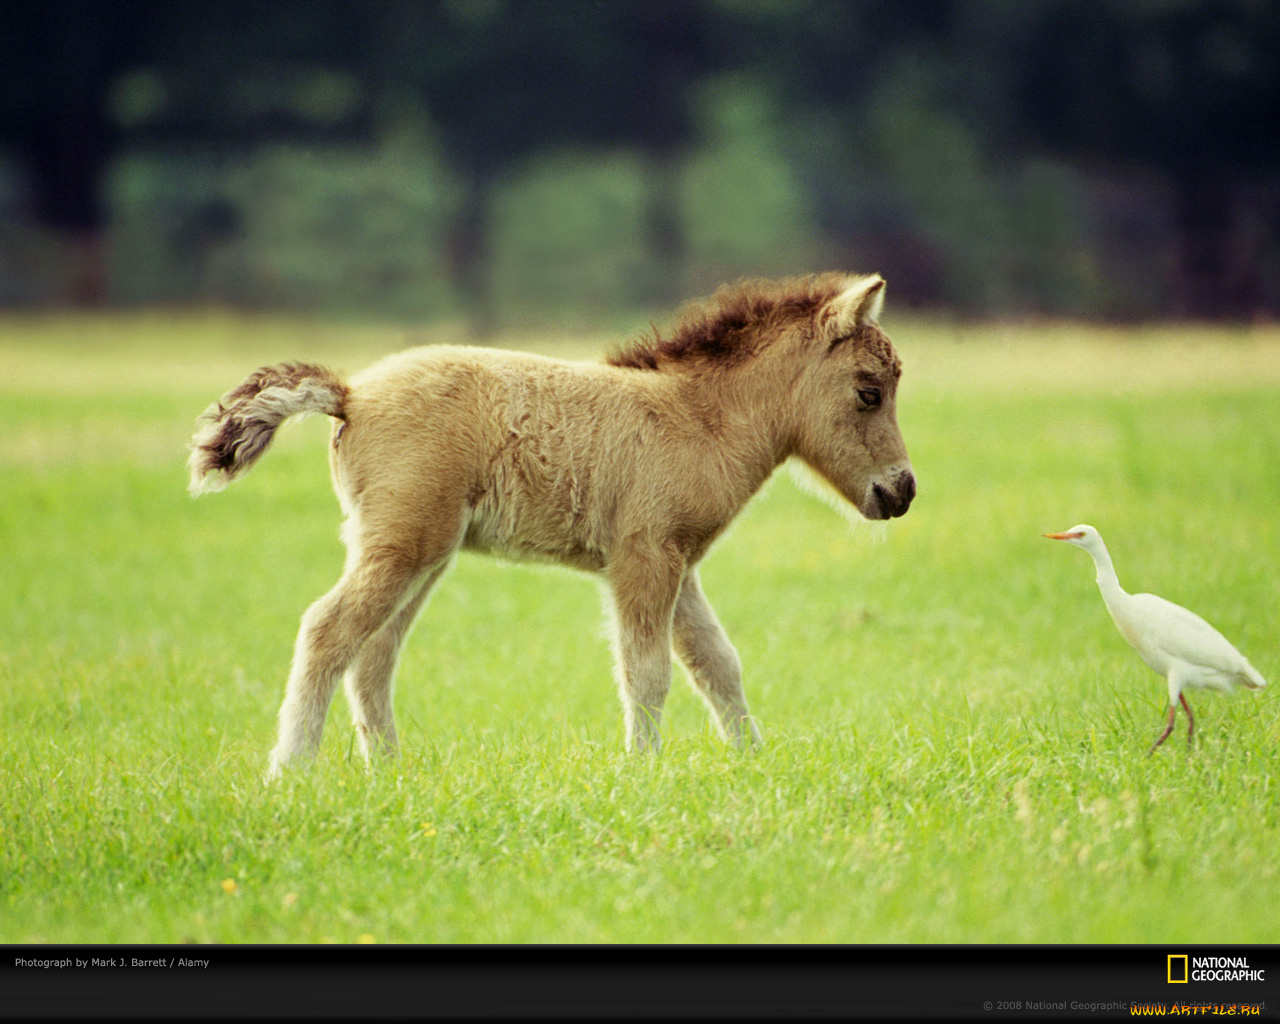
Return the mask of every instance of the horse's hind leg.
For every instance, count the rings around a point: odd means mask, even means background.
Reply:
[[[280,711],[278,741],[270,756],[269,777],[275,777],[289,760],[313,754],[319,745],[328,708],[339,680],[365,641],[384,626],[403,601],[419,570],[407,553],[384,552],[374,557],[363,557],[350,567],[336,586],[310,606],[302,618],[286,692]]]
[[[310,607],[303,617],[285,697],[280,710],[278,741],[270,756],[268,778],[278,775],[283,765],[297,757],[312,755],[320,743],[324,721],[337,684],[364,646],[413,600],[431,573],[438,573],[461,540],[461,502],[436,505],[434,511],[418,508],[412,520],[394,516],[384,517],[376,530],[366,507],[359,537],[353,539],[346,570],[337,585]],[[398,507],[399,498],[391,494],[388,501],[378,502],[381,510]],[[384,675],[389,691],[390,673]]]
[[[345,689],[363,755],[367,761],[379,754],[394,756],[397,748],[397,738],[392,707],[392,694],[395,669],[403,642],[431,588],[443,572],[446,562],[429,573],[410,600],[376,633],[360,648],[345,677]]]
[[[762,737],[749,712],[743,689],[741,664],[737,653],[702,592],[696,571],[691,569],[684,577],[675,608],[673,622],[674,647],[695,686],[711,710],[719,730],[726,739],[740,747],[743,743],[759,743]]]

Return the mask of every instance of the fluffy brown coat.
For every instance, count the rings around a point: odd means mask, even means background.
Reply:
[[[900,362],[875,322],[884,291],[881,278],[833,275],[737,286],[686,312],[667,338],[655,336],[595,365],[482,348],[429,347],[391,356],[345,383],[322,366],[287,364],[258,371],[201,415],[190,461],[192,493],[221,489],[260,457],[278,424],[293,414],[321,411],[335,418],[330,467],[344,513],[348,558],[341,580],[303,615],[269,772],[317,748],[333,692],[343,677],[364,753],[395,751],[391,680],[402,640],[432,586],[459,547],[560,563],[603,575],[611,588],[616,625],[617,671],[631,749],[657,747],[661,711],[670,681],[673,648],[727,737],[739,743],[760,738],[743,694],[739,659],[701,591],[696,566],[714,540],[781,462],[798,455],[870,519],[903,515],[915,494],[915,482],[894,415]]]

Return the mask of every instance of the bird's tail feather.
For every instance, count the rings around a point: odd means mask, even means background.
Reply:
[[[1246,661],[1244,670],[1240,676],[1241,681],[1246,688],[1255,689],[1265,688],[1267,684],[1265,680],[1257,670],[1250,664]]]

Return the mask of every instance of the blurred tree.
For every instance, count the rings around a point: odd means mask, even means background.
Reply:
[[[699,131],[689,103],[725,71],[781,128],[775,158],[794,167],[829,249],[850,267],[872,259],[907,297],[991,309],[1026,303],[1014,291],[1073,292],[1096,285],[1099,263],[1085,256],[1078,182],[1101,168],[1140,168],[1176,195],[1175,311],[1207,316],[1268,303],[1260,246],[1280,240],[1277,168],[1280,163],[1280,24],[1274,0],[277,0],[39,0],[0,0],[0,142],[25,170],[35,215],[42,224],[74,240],[81,257],[72,290],[84,301],[102,296],[103,179],[107,165],[126,147],[233,153],[268,141],[375,143],[388,110],[426,106],[460,187],[448,246],[452,280],[482,334],[495,322],[490,278],[494,190],[551,147],[591,154],[607,148],[641,154],[644,198],[640,224],[652,270],[630,297],[665,305],[683,290],[688,212],[679,206],[680,180]],[[223,205],[203,214],[201,239],[216,247],[237,230],[238,212]],[[1270,208],[1255,197],[1271,188]]]
[[[0,4],[0,98],[6,113],[0,131],[31,173],[38,219],[49,228],[80,236],[93,251],[104,224],[101,191],[105,166],[123,146],[153,145],[235,151],[267,141],[370,141],[378,102],[409,90],[424,95],[464,187],[450,246],[454,278],[481,334],[493,324],[487,273],[490,251],[489,207],[495,180],[540,149],[552,146],[634,146],[644,154],[648,183],[646,234],[656,272],[647,287],[654,299],[669,299],[684,249],[675,182],[681,151],[693,128],[685,103],[693,79],[707,69],[708,4],[703,0],[675,4],[660,0],[337,0],[333,2],[228,0],[215,4],[121,0],[45,0],[37,5]],[[85,278],[81,297],[101,297],[101,269]]]
[[[629,108],[614,113],[620,125],[629,125],[643,157],[646,183],[645,206],[645,241],[649,256],[650,276],[639,297],[646,303],[666,307],[678,299],[688,247],[679,201],[681,164],[695,131],[689,108],[693,85],[699,78],[714,73],[721,64],[711,46],[713,12],[699,3],[685,3],[675,6],[663,0],[646,0],[618,10],[617,38],[621,60],[613,66]]]
[[[1264,301],[1256,243],[1242,231],[1242,200],[1251,181],[1275,175],[1280,155],[1280,10],[1272,0],[1180,0],[1157,3],[1128,0],[1036,0],[1029,11],[1000,23],[999,48],[1016,66],[1009,94],[1028,142],[1051,147],[1075,160],[1102,160],[1158,170],[1173,181],[1178,242],[1174,260],[1173,312],[1205,317],[1254,312]],[[1272,235],[1280,234],[1280,223],[1271,223]]]
[[[941,254],[930,211],[945,205],[951,218],[964,220],[966,211],[951,208],[953,198],[973,206],[973,178],[950,178],[938,151],[940,133],[944,149],[975,148],[946,116],[954,97],[955,70],[947,46],[954,14],[950,0],[780,0],[722,0],[727,30],[723,37],[744,65],[769,85],[789,126],[790,156],[803,175],[837,262],[850,268],[874,269],[888,275],[898,299],[934,304],[960,298],[944,281],[943,264],[972,271],[973,261],[966,252]],[[925,210],[911,211],[913,199],[923,197]]]
[[[299,0],[281,0],[268,4],[231,0],[215,4],[157,3],[152,0],[43,0],[36,4],[0,3],[0,143],[9,147],[28,171],[37,221],[70,239],[79,252],[71,287],[73,300],[92,303],[105,298],[100,239],[106,222],[102,191],[106,166],[122,147],[155,144],[228,150],[288,138],[315,141],[369,137],[372,103],[359,78],[361,7],[352,3],[314,4]]]
[[[388,90],[412,86],[422,92],[464,188],[450,247],[455,283],[468,304],[476,334],[487,334],[495,320],[489,272],[492,244],[491,206],[496,180],[539,150],[563,145],[579,147],[634,146],[645,155],[647,184],[645,232],[655,272],[646,297],[667,301],[685,250],[675,182],[681,151],[693,129],[686,103],[693,78],[707,69],[708,7],[702,0],[674,4],[663,0],[497,0],[425,3],[393,0],[380,8],[377,70]]]
[[[1171,258],[1150,254],[1171,267],[1172,312],[1209,317],[1255,310],[1268,301],[1260,269],[1263,243],[1280,238],[1274,203],[1245,211],[1246,198],[1274,186],[1280,153],[1280,20],[1274,0],[818,0],[774,3],[722,0],[736,44],[785,101],[803,147],[797,155],[837,242],[882,232],[878,248],[917,299],[959,298],[943,281],[964,263],[988,277],[1001,270],[983,258],[1026,261],[992,234],[1018,215],[1018,168],[1048,153],[1088,173],[1117,168],[1145,172],[1172,183],[1176,240]],[[984,155],[1008,169],[995,190],[972,175]],[[835,169],[841,164],[864,170],[882,163],[883,185],[864,179],[859,189]],[[892,208],[904,200],[933,214],[913,225],[909,211]],[[941,217],[957,224],[950,244],[938,249]],[[953,249],[960,234],[972,239],[970,253]],[[933,147],[935,167],[922,160]],[[924,189],[912,188],[917,171]]]
[[[107,89],[121,69],[135,58],[138,7],[127,0],[114,8],[89,0],[69,0],[63,3],[24,5],[9,3],[0,6],[0,143],[8,144],[29,172],[36,216],[40,221],[68,237],[80,252],[71,290],[79,302],[101,299],[102,277],[100,234],[105,218],[98,184],[119,137],[103,108]]]

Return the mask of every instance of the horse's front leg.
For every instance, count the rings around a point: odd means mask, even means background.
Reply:
[[[660,718],[671,680],[672,618],[685,562],[673,545],[658,543],[633,543],[613,560],[609,575],[613,592],[616,627],[616,672],[625,715],[627,749],[635,751],[658,750],[660,746]]]
[[[691,680],[713,713],[721,735],[736,746],[761,742],[760,732],[749,711],[742,685],[742,667],[738,655],[702,591],[696,570],[691,567],[684,577],[674,612],[673,627],[675,649],[688,671]]]

